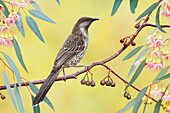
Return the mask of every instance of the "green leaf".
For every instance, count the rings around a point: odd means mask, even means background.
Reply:
[[[154,10],[159,4],[159,2],[157,2],[153,4],[146,10],[136,19],[136,21],[140,20],[140,19],[148,14]]]
[[[136,48],[129,53],[123,60],[124,61],[131,58],[132,57],[137,53],[138,53],[138,51],[144,46],[140,46]]]
[[[130,8],[132,13],[134,14],[135,12],[136,6],[137,8],[138,0],[130,0]]]
[[[52,23],[56,24],[54,21],[40,11],[38,10],[29,10],[29,13],[35,17],[42,20]]]
[[[20,12],[19,12],[16,14],[20,16],[20,20],[16,20],[16,25],[18,29],[21,33],[24,38],[25,38],[25,33],[23,24],[22,19]]]
[[[159,99],[155,106],[154,111],[154,113],[159,113],[161,104],[162,103],[162,99],[165,94],[165,93],[167,90],[169,86],[170,85],[168,85],[163,93],[163,96],[162,94],[161,99]]]
[[[144,56],[147,52],[148,50],[148,46],[146,46],[146,49],[141,52],[132,65],[130,70],[128,74],[128,78],[135,69],[137,67],[135,65],[136,61],[140,60],[143,56],[144,58]]]
[[[16,77],[20,88],[21,88],[21,79],[19,71],[12,59],[6,54],[2,52],[1,52],[5,58],[9,65],[13,71]]]
[[[161,6],[161,4],[157,10],[156,17],[156,24],[158,29],[164,33],[166,33],[166,31],[162,29],[161,24],[160,26],[159,15]]]
[[[38,104],[37,106],[33,107],[33,109],[34,113],[40,113],[40,108]],[[34,101],[34,96],[32,95],[31,94],[32,102]]]
[[[33,93],[37,94],[39,89],[33,84],[30,82],[29,83],[30,88],[33,92]],[[51,108],[51,110],[52,108],[55,113],[55,110],[52,104],[49,99],[45,96],[44,100],[43,101],[48,104]]]
[[[134,75],[127,86],[126,86],[125,90],[126,89],[137,79],[144,67],[146,62],[146,60],[145,58],[139,66]]]
[[[60,4],[59,0],[56,0],[59,5],[60,5]]]
[[[3,70],[3,76],[6,87],[8,92],[10,96],[14,106],[17,112],[18,113],[18,111],[14,97],[14,96],[11,89],[7,76],[5,72],[5,70]]]
[[[21,113],[25,113],[23,105],[21,98],[21,96],[19,92],[18,88],[16,84],[14,84],[14,91],[15,95],[18,105],[20,112]]]
[[[148,86],[147,86],[141,90],[137,96],[135,100],[134,107],[132,113],[137,113],[140,106],[142,102],[142,99],[145,94],[147,90]]]
[[[45,43],[45,42],[42,36],[36,23],[31,17],[27,16],[26,17],[26,21],[31,30],[32,30],[41,41]]]
[[[152,82],[153,83],[158,83],[160,81],[156,79],[163,77],[166,73],[167,73],[170,66],[168,66],[166,67],[159,72],[159,73]]]
[[[37,10],[41,11],[40,7],[38,5],[35,1],[33,2],[34,1],[30,2],[33,7]]]
[[[134,99],[130,101],[124,108],[117,112],[118,113],[124,113],[125,112],[133,106],[135,102],[135,99]]]
[[[0,3],[4,8],[3,12],[6,18],[8,18],[9,12],[8,8],[6,6],[2,0],[0,0]]]
[[[157,78],[157,80],[164,80],[170,78],[170,73],[167,74],[167,75]]]
[[[117,11],[123,0],[115,0],[111,14],[112,17]]]
[[[20,61],[20,63],[25,70],[27,72],[28,72],[23,60],[22,56],[19,45],[16,39],[15,38],[14,36],[13,39],[13,43],[15,51],[19,61]]]

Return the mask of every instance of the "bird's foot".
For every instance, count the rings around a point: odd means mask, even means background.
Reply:
[[[65,72],[63,67],[63,79],[65,83],[66,81],[66,77]]]
[[[66,75],[63,75],[63,79],[65,83],[66,81]]]

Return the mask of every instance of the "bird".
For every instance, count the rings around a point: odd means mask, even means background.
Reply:
[[[41,86],[33,101],[32,106],[34,107],[40,104],[43,100],[49,90],[58,76],[61,71],[63,70],[63,74],[65,77],[64,68],[75,67],[79,65],[76,65],[80,62],[86,52],[88,45],[89,41],[88,30],[89,26],[95,21],[100,19],[96,18],[88,17],[81,17],[76,23],[73,28],[71,33],[65,41],[63,45],[58,53],[53,65],[52,70],[49,75],[45,81]]]

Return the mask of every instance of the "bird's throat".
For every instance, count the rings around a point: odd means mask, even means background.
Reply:
[[[80,30],[85,37],[88,37],[88,30],[82,27],[81,29],[80,27]]]

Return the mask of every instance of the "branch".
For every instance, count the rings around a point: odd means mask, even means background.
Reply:
[[[153,27],[157,27],[157,25],[153,25],[153,24],[146,23],[144,26],[144,27],[149,26]],[[165,27],[169,28],[170,26],[170,25],[161,25],[162,28]]]

